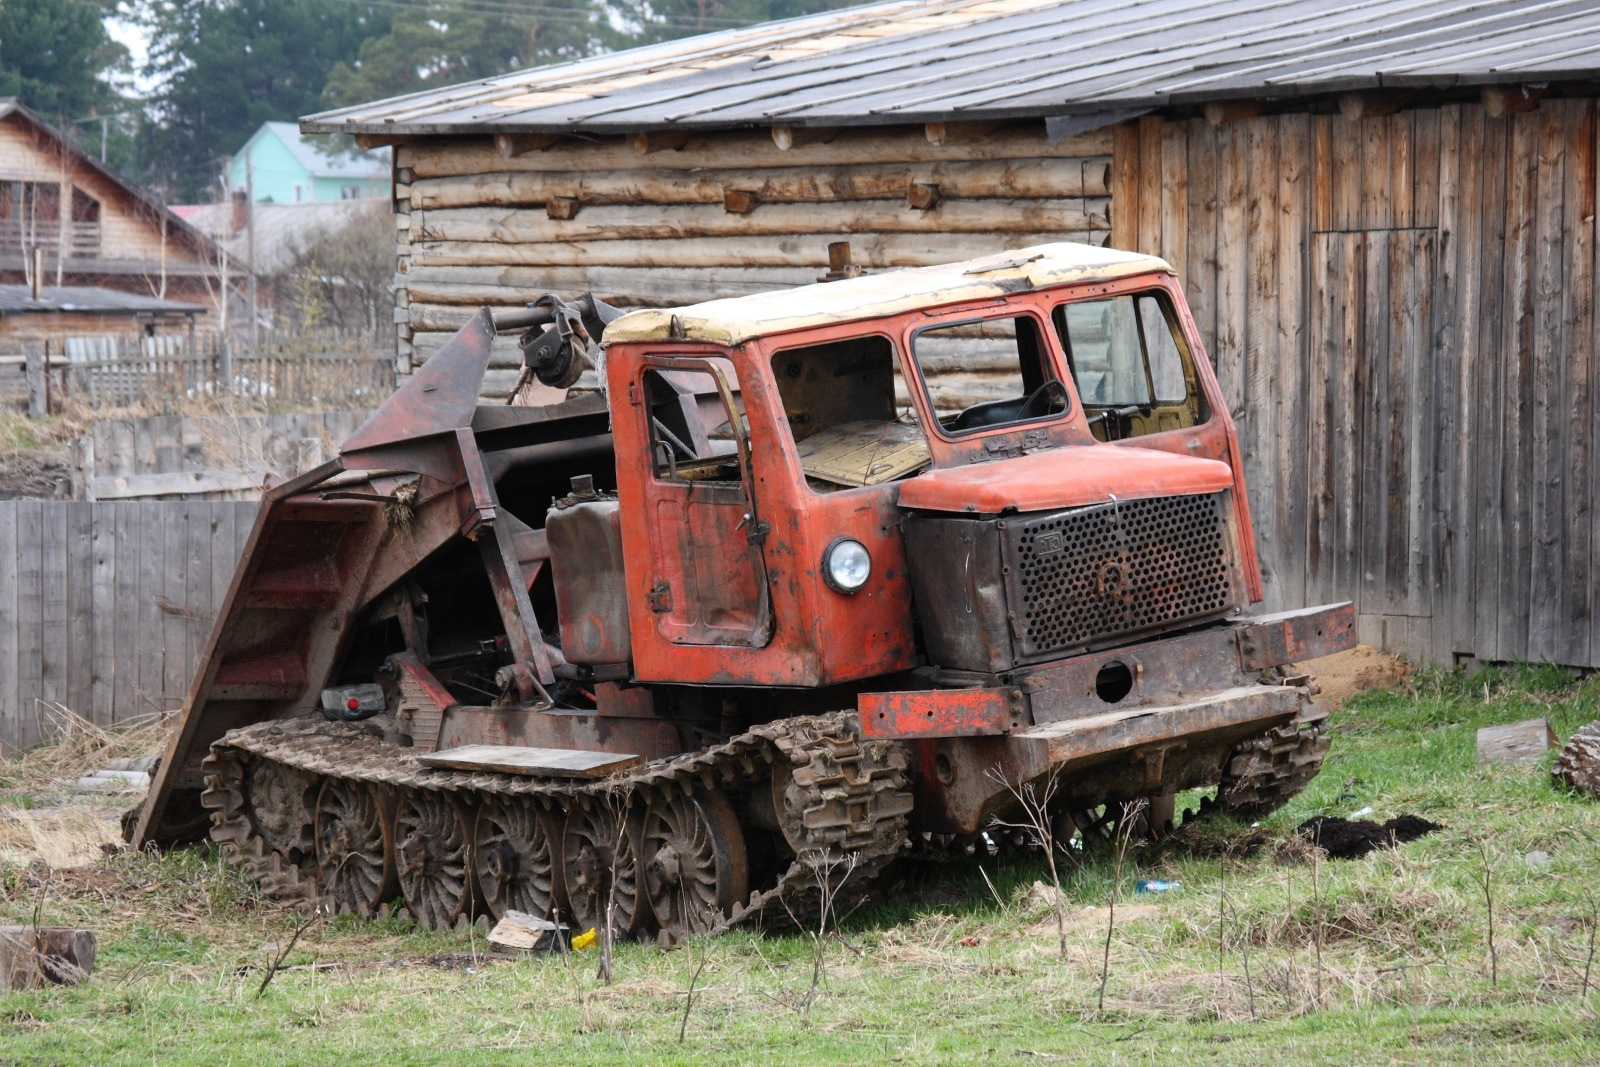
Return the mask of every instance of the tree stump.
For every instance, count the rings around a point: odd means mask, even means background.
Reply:
[[[97,936],[92,930],[58,927],[0,926],[0,977],[5,992],[35,988],[50,984],[71,985],[80,983],[87,978],[92,968],[97,949]]]
[[[1575,732],[1551,769],[1554,776],[1572,788],[1583,792],[1596,799],[1600,799],[1600,722],[1593,722]]]

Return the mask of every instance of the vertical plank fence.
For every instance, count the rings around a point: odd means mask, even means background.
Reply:
[[[111,726],[151,712],[178,709],[209,635],[214,615],[230,581],[259,505],[252,501],[89,502],[20,500],[0,502],[0,753],[11,754],[39,742],[44,724],[38,701],[57,702],[98,725]]]

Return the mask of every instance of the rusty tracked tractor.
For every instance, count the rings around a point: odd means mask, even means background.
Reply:
[[[1170,819],[1176,790],[1216,785],[1221,808],[1255,814],[1280,805],[1316,775],[1328,743],[1304,682],[1282,665],[1351,646],[1349,604],[1249,617],[1260,583],[1236,434],[1172,271],[1160,259],[1064,243],[970,261],[621,317],[598,302],[546,299],[498,321],[481,311],[320,468],[269,491],[134,836],[138,844],[214,837],[271,892],[369,916],[397,900],[432,928],[507,908],[668,935],[805,918],[826,890],[856,893],[910,842],[968,841],[1010,814],[1014,787],[1053,775],[1062,832],[1106,834],[1126,801],[1144,797],[1155,828]],[[479,406],[477,394],[496,332],[522,331],[528,376],[565,388],[593,365],[602,387],[547,406]]]

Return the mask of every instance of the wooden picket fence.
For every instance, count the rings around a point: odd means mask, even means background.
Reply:
[[[52,361],[41,369],[50,377],[52,408],[69,399],[101,407],[205,397],[233,396],[264,403],[331,404],[373,406],[394,389],[394,365],[392,359],[332,353],[289,355],[252,353],[230,356],[215,354],[185,354],[135,357],[110,360]]]

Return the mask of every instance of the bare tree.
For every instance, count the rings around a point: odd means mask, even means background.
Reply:
[[[1103,1012],[1104,998],[1109,976],[1109,960],[1114,931],[1116,899],[1121,886],[1125,861],[1135,827],[1142,822],[1140,818],[1148,806],[1148,800],[1143,798],[1121,804],[1121,818],[1117,821],[1113,879],[1109,894],[1108,921],[1097,1001],[1097,1012]]]
[[[1062,959],[1067,959],[1065,903],[1056,858],[1056,848],[1066,848],[1066,842],[1057,842],[1050,808],[1059,788],[1059,769],[1053,770],[1044,780],[1019,784],[1006,780],[997,766],[988,772],[989,777],[1005,787],[1018,802],[1021,822],[1000,824],[1022,830],[1045,854],[1054,894],[1054,909],[1058,934],[1059,952]]]
[[[1486,911],[1486,935],[1492,985],[1498,985],[1498,955],[1495,940],[1495,905],[1493,893],[1491,856],[1487,843],[1481,839],[1476,842],[1480,862],[1479,881],[1485,901]]]
[[[393,276],[393,218],[381,203],[375,201],[340,225],[312,227],[285,240],[283,263],[264,279],[277,313],[280,333],[311,335],[333,331],[379,341],[390,324],[391,310],[390,284]]]

